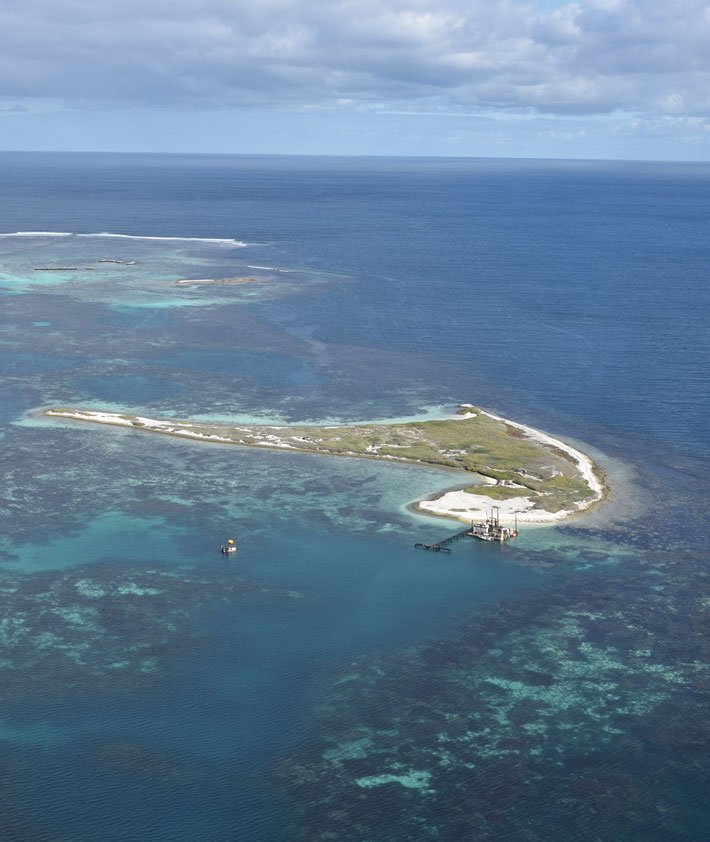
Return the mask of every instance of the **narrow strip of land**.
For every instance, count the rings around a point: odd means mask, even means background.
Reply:
[[[485,516],[493,505],[500,507],[500,520],[545,523],[578,514],[603,498],[605,490],[600,470],[587,455],[563,441],[530,427],[499,417],[469,404],[462,404],[456,417],[440,420],[389,424],[383,423],[352,426],[313,426],[219,425],[199,422],[158,420],[135,415],[68,408],[53,408],[45,411],[46,416],[127,427],[139,430],[217,443],[371,458],[455,469],[473,475],[469,486],[414,504],[419,511],[466,521],[477,520]]]

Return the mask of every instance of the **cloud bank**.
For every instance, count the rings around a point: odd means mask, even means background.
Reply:
[[[0,61],[0,96],[9,101],[55,100],[72,109],[160,108],[219,109],[229,108],[350,109],[458,114],[483,111],[533,112],[569,116],[629,112],[675,117],[710,116],[710,4],[694,0],[582,0],[558,5],[512,0],[264,0],[124,0],[26,0],[21,4],[4,4],[0,17],[4,45]]]

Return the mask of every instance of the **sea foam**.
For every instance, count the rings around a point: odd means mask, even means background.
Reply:
[[[170,241],[203,242],[208,243],[229,245],[243,247],[247,246],[247,243],[231,238],[208,238],[196,237],[162,236],[133,235],[117,233],[103,232],[97,233],[81,233],[74,235],[78,237],[96,237],[117,238],[143,240]]]
[[[300,271],[295,269],[286,269],[268,266],[254,265],[247,265],[247,268],[285,273]]]
[[[70,237],[93,238],[116,238],[142,240],[171,241],[201,242],[228,245],[240,247],[245,247],[249,244],[232,238],[208,238],[196,237],[162,236],[134,235],[108,232],[86,233],[42,231],[21,231],[0,233],[0,237]]]
[[[73,236],[72,232],[61,232],[39,231],[20,231],[22,232],[0,233],[0,237],[21,237],[25,236],[30,237],[36,237],[40,236],[45,237],[66,237]]]

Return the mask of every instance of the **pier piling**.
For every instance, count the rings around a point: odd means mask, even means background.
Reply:
[[[417,548],[439,552],[443,551],[450,554],[451,550],[448,545],[464,537],[470,532],[467,528],[434,544],[428,544],[419,542],[414,545]]]

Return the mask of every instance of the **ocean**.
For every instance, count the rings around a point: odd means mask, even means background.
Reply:
[[[216,840],[377,842],[487,840],[519,842],[687,842],[706,838],[710,733],[707,617],[710,372],[710,165],[624,162],[184,155],[0,153],[0,456],[4,478],[0,525],[2,626],[0,837],[8,842],[212,842]],[[459,542],[450,556],[420,552],[412,545],[444,538],[457,524],[414,513],[409,504],[467,482],[450,471],[373,461],[230,447],[46,418],[48,406],[99,408],[161,418],[300,424],[445,417],[466,401],[568,440],[592,456],[606,472],[611,499],[587,515],[552,527],[529,527],[503,547]],[[176,285],[175,280],[257,277],[260,283]],[[234,535],[240,544],[236,561],[219,554],[219,544]]]

